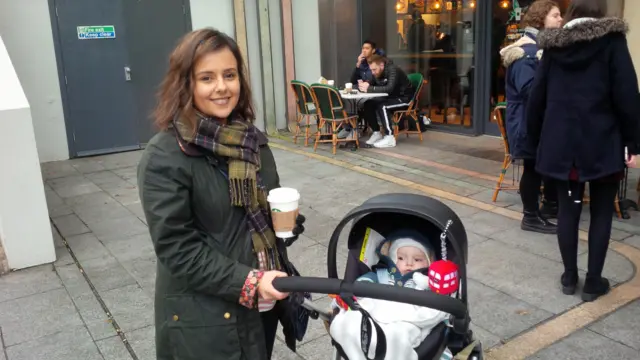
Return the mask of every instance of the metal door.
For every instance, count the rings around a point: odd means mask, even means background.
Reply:
[[[156,95],[158,88],[167,69],[169,56],[176,45],[180,37],[191,30],[191,24],[188,0],[136,0],[138,1],[124,1],[124,15],[127,28],[127,42],[132,71],[131,76],[138,107],[137,125],[138,133],[138,141],[144,146],[155,132],[151,115],[156,104]]]
[[[126,40],[127,32],[124,25],[121,1],[117,0],[54,0],[57,23],[60,57],[62,64],[66,94],[66,118],[71,152],[71,156],[84,156],[130,150],[139,148],[136,121],[137,112],[132,83],[128,79],[128,69],[130,65],[128,60]],[[97,28],[79,29],[84,26],[105,26],[103,33]],[[114,30],[115,34],[109,31]]]

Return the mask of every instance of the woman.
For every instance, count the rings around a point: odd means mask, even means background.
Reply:
[[[557,208],[557,202],[556,189],[552,181],[545,181],[542,213],[539,209],[540,188],[542,183],[542,176],[535,171],[535,146],[529,143],[525,121],[525,108],[541,52],[538,48],[536,41],[539,30],[545,28],[558,28],[562,26],[562,20],[557,2],[550,0],[538,0],[530,6],[524,16],[522,23],[525,30],[524,36],[514,43],[504,48],[500,52],[506,71],[506,96],[507,100],[506,119],[506,125],[512,159],[523,159],[524,167],[520,183],[520,194],[523,205],[523,219],[521,225],[522,230],[551,234],[556,234],[556,226],[545,218],[556,216]]]
[[[582,296],[583,301],[593,301],[610,290],[610,283],[602,274],[611,231],[615,197],[625,166],[634,167],[639,143],[638,121],[640,114],[638,82],[626,40],[627,24],[618,18],[606,18],[606,0],[573,0],[569,6],[563,28],[546,30],[538,36],[538,44],[545,50],[532,87],[527,110],[527,121],[530,135],[538,145],[536,169],[542,174],[558,180],[559,213],[558,218],[558,240],[564,266],[561,282],[564,294],[575,294],[578,278],[577,255],[579,225],[585,184],[589,181],[590,211],[588,270]]]
[[[263,134],[253,126],[254,113],[251,102],[251,93],[242,57],[236,43],[224,34],[212,29],[203,29],[185,35],[170,57],[169,68],[161,87],[155,118],[160,131],[148,144],[138,168],[138,181],[141,200],[158,260],[155,303],[156,348],[158,360],[189,359],[269,359],[273,347],[278,319],[274,311],[259,312],[273,307],[275,302],[288,296],[273,289],[273,278],[284,277],[274,235],[270,225],[265,193],[280,185],[273,155]]]

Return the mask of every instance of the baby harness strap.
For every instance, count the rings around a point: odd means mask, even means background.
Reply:
[[[340,298],[350,307],[352,311],[358,311],[362,314],[361,331],[361,348],[366,359],[369,360],[384,360],[386,355],[386,337],[383,330],[366,310],[362,309],[356,301],[352,289],[352,283],[343,282],[341,286]],[[373,359],[368,356],[371,344],[372,332],[372,322],[377,335],[377,344]]]
[[[379,268],[376,270],[376,274],[378,279],[378,283],[383,284],[393,284],[393,282],[391,278],[387,269],[385,268]]]

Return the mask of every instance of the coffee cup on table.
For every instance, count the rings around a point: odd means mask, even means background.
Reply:
[[[328,80],[328,85],[330,86],[334,86],[335,83],[334,80]]]
[[[282,187],[274,189],[269,192],[267,200],[270,206],[273,225],[276,237],[286,239],[294,236],[293,231],[296,225],[296,219],[299,213],[299,205],[300,195],[297,189]]]
[[[345,89],[347,92],[351,92],[353,88],[353,84],[349,82],[345,84]]]

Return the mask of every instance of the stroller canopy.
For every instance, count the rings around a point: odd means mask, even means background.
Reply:
[[[460,219],[454,211],[442,202],[427,196],[414,194],[397,193],[376,196],[368,200],[348,213],[335,229],[330,241],[327,260],[328,276],[332,278],[338,278],[336,257],[339,239],[343,229],[350,221],[354,220],[349,237],[349,252],[358,251],[362,245],[363,236],[366,228],[372,229],[384,237],[397,229],[414,229],[425,235],[429,239],[438,258],[440,258],[441,250],[441,241],[440,236],[446,227],[447,255],[448,259],[453,261],[457,264],[461,281],[460,288],[463,302],[466,303],[466,266],[468,259],[468,246],[466,232]],[[350,258],[347,265],[347,272],[349,272],[349,263],[352,259]]]

